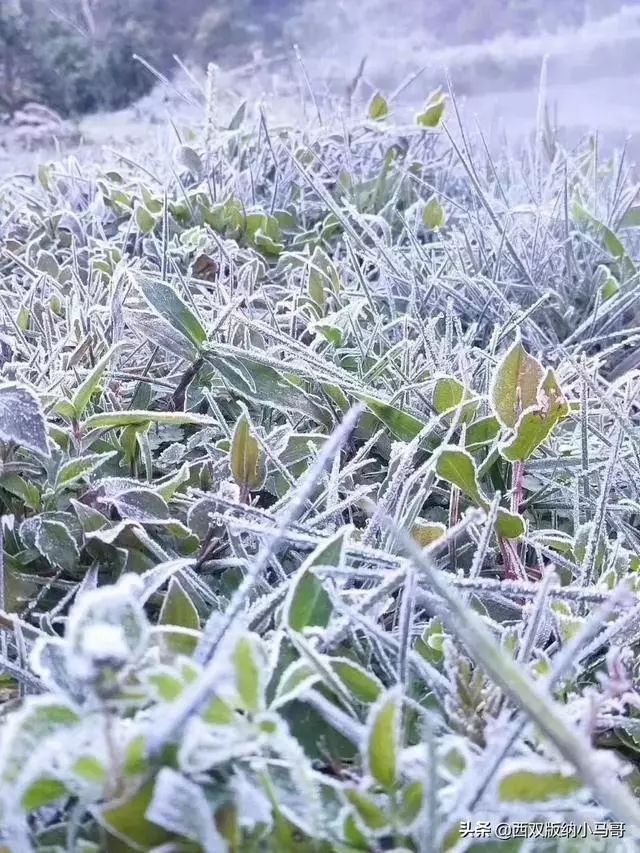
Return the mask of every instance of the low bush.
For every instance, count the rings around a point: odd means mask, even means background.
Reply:
[[[339,132],[271,127],[264,117],[253,132],[243,107],[226,128],[208,126],[207,141],[178,149],[174,176],[165,179],[152,160],[83,172],[73,160],[41,167],[36,184],[3,189],[1,274],[0,503],[2,538],[0,832],[4,851],[346,851],[487,849],[481,833],[506,825],[543,826],[537,839],[492,837],[499,849],[601,850],[603,832],[622,850],[637,837],[639,538],[638,372],[619,370],[624,350],[637,343],[638,225],[636,190],[620,159],[603,160],[594,144],[569,155],[548,127],[522,162],[492,159],[441,126],[446,100],[433,95],[413,127],[395,128],[379,93],[364,120]]]

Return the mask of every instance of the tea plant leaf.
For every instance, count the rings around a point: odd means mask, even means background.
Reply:
[[[50,452],[47,437],[47,430],[45,418],[39,401],[35,394],[28,388],[15,384],[2,384],[0,388],[0,440],[4,442],[13,442],[43,457],[50,457]]]

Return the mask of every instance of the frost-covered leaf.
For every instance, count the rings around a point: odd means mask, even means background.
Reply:
[[[284,671],[279,680],[275,695],[270,707],[275,710],[288,702],[292,701],[320,680],[321,676],[311,664],[302,658],[292,662]]]
[[[442,228],[446,222],[446,213],[441,203],[437,197],[433,196],[425,205],[422,216],[423,224],[428,228],[434,230]]]
[[[365,403],[367,407],[389,430],[396,439],[408,442],[415,438],[425,426],[423,422],[412,415],[390,404],[367,395],[354,393],[355,397]]]
[[[420,126],[433,129],[439,127],[443,119],[446,107],[446,94],[438,90],[430,95],[422,112],[417,117],[416,121]]]
[[[164,766],[159,772],[154,785],[152,798],[146,810],[146,819],[181,837],[199,843],[207,853],[226,853],[228,845],[220,834],[215,823],[213,811],[201,787],[174,770]]]
[[[35,533],[35,546],[42,556],[53,566],[69,570],[75,568],[78,562],[80,555],[78,547],[68,528],[61,522],[52,519],[38,518]]]
[[[397,691],[388,691],[374,705],[369,713],[366,728],[366,740],[363,749],[368,771],[373,778],[385,789],[390,790],[397,784],[398,775],[398,758],[400,747],[399,739],[400,735],[401,709],[399,697]]]
[[[39,400],[31,390],[23,386],[15,384],[2,384],[0,388],[0,440],[4,442],[13,442],[41,456],[50,457],[50,452],[47,437],[47,430],[45,418]]]
[[[335,674],[357,701],[366,704],[371,704],[378,700],[383,690],[382,682],[372,673],[366,670],[356,662],[346,658],[329,658],[328,663]]]
[[[341,566],[343,562],[343,555],[348,528],[343,528],[316,548],[299,569],[289,589],[285,606],[286,624],[295,631],[302,631],[307,627],[324,627],[328,624],[332,610],[330,598],[324,587],[324,582],[318,578],[312,569],[324,566],[329,567]]]
[[[428,522],[423,519],[417,519],[411,531],[411,537],[422,547],[428,547],[443,538],[446,534],[447,529],[445,524],[440,522]]]
[[[203,169],[203,163],[199,154],[192,148],[186,145],[181,145],[176,150],[174,157],[176,163],[191,172],[195,177],[199,177],[202,173]]]
[[[514,429],[523,411],[537,403],[539,386],[544,376],[544,370],[539,361],[527,353],[519,338],[515,343],[509,348],[494,370],[490,394],[491,403],[495,413],[503,425]]]
[[[582,781],[572,773],[561,772],[550,766],[544,766],[544,762],[531,761],[533,762],[510,762],[503,767],[499,781],[499,796],[501,802],[533,803],[565,798],[573,795],[583,787]]]
[[[0,778],[4,786],[12,786],[18,784],[22,774],[32,758],[45,747],[48,740],[74,728],[80,721],[79,714],[72,704],[60,697],[30,697],[26,706],[18,713],[13,714],[4,728],[0,749]]]
[[[178,330],[198,349],[208,340],[208,334],[193,311],[170,285],[158,279],[147,277],[140,277],[138,284],[143,297],[154,311]]]
[[[112,347],[98,362],[86,378],[79,386],[73,395],[71,401],[74,411],[75,418],[81,418],[90,401],[92,396],[98,388],[101,381],[114,356],[121,352],[126,343],[120,342]]]
[[[433,405],[438,415],[447,412],[458,407],[464,399],[466,390],[464,384],[455,378],[448,376],[444,376],[437,379],[435,386],[433,396]]]
[[[240,487],[249,491],[258,491],[264,486],[266,475],[266,468],[264,454],[259,442],[252,433],[252,426],[245,410],[241,415],[234,428],[230,454],[230,466],[235,481]]]
[[[200,631],[200,622],[198,611],[178,579],[174,576],[170,580],[168,589],[164,599],[158,620],[161,625],[182,627],[196,631]],[[165,634],[165,643],[177,653],[188,655],[192,654],[197,644],[197,638],[176,634]]]
[[[117,450],[99,454],[87,454],[67,461],[61,465],[56,474],[55,485],[56,490],[61,490],[67,488],[75,483],[79,480],[90,475],[112,458],[117,455]]]
[[[365,832],[370,833],[379,834],[388,828],[390,821],[390,816],[372,796],[354,789],[347,789],[345,793],[348,800],[353,806],[361,824]]]
[[[527,461],[535,451],[549,436],[559,421],[568,416],[570,409],[567,401],[552,370],[548,370],[541,382],[537,392],[537,399],[536,404],[529,407],[522,412],[514,428],[513,435],[500,444],[500,451],[504,457],[510,461]]]
[[[475,503],[480,506],[486,507],[487,503],[486,497],[483,493],[478,482],[476,466],[472,456],[465,450],[452,446],[440,448],[437,453],[436,470],[439,477],[454,485]]]
[[[256,712],[262,709],[264,702],[264,697],[266,666],[266,660],[262,644],[255,635],[247,635],[240,638],[235,647],[233,655],[233,661],[237,690],[244,707],[248,712]]]
[[[368,111],[369,118],[376,120],[380,120],[388,116],[390,111],[388,102],[380,92],[376,92],[373,96],[369,104]]]

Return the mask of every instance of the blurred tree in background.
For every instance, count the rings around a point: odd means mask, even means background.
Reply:
[[[0,0],[0,109],[10,114],[29,100],[39,100],[65,115],[123,107],[147,92],[155,83],[154,77],[133,55],[138,55],[159,71],[167,72],[175,68],[174,55],[204,64],[212,60],[222,64],[235,61],[241,62],[250,57],[249,44],[258,37],[259,0],[101,0]]]

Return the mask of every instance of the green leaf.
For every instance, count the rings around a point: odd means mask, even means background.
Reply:
[[[121,351],[126,344],[121,342],[112,347],[95,366],[90,373],[77,389],[73,396],[71,401],[74,411],[75,417],[80,418],[84,412],[99,384],[109,364],[114,356]]]
[[[286,668],[280,677],[273,701],[270,707],[274,710],[299,697],[300,693],[309,688],[321,679],[321,675],[310,663],[303,659],[297,659]]]
[[[347,529],[343,527],[327,541],[318,546],[302,565],[298,571],[290,587],[285,607],[285,623],[294,630],[302,631],[307,627],[327,627],[332,611],[331,602],[322,582],[312,571],[314,567],[324,566],[333,567],[342,565]]]
[[[170,625],[190,629],[196,631],[200,631],[200,619],[196,608],[177,578],[173,576],[170,581],[168,589],[163,602],[158,621],[162,625]],[[188,655],[192,654],[197,643],[197,638],[178,634],[167,634],[164,638],[167,645],[177,653]]]
[[[366,729],[366,742],[364,751],[368,770],[373,779],[387,790],[393,789],[398,779],[398,761],[401,713],[398,693],[394,690],[387,692],[372,708],[368,717]]]
[[[142,205],[137,205],[135,209],[135,220],[138,228],[142,234],[149,234],[155,229],[156,221],[152,214]]]
[[[439,415],[457,408],[464,401],[466,390],[464,384],[453,377],[445,376],[438,379],[435,386],[433,396],[433,406]]]
[[[12,442],[41,456],[49,457],[50,453],[48,445],[46,421],[39,400],[29,388],[12,383],[0,385],[0,442]]]
[[[85,431],[96,429],[106,429],[153,423],[180,426],[192,425],[197,426],[215,426],[218,422],[213,418],[189,412],[172,412],[123,410],[94,415],[85,420],[82,425]]]
[[[620,285],[616,277],[614,276],[606,265],[600,265],[596,271],[594,278],[598,285],[600,295],[603,303],[618,295],[620,291]]]
[[[64,784],[57,779],[49,777],[43,777],[30,785],[24,793],[21,799],[21,805],[25,813],[29,814],[45,806],[55,803],[61,799],[67,794],[67,790]]]
[[[382,808],[370,797],[352,788],[345,791],[345,795],[356,811],[361,822],[367,829],[375,832],[379,832],[385,829],[389,824],[389,819]]]
[[[73,773],[84,781],[97,785],[106,785],[109,779],[109,771],[95,756],[89,755],[84,755],[77,759],[73,767]]]
[[[424,109],[416,118],[417,123],[422,127],[431,129],[439,127],[444,117],[446,106],[446,94],[440,91],[435,91],[428,99]]]
[[[502,424],[513,429],[523,411],[537,403],[539,386],[544,376],[544,370],[539,361],[528,354],[518,338],[515,343],[509,348],[495,369],[490,390],[490,400],[495,413]]]
[[[88,454],[77,458],[71,459],[61,465],[57,472],[55,480],[55,490],[59,491],[72,485],[82,478],[88,476],[93,473],[110,459],[117,455],[117,451],[110,451],[110,452],[99,454]]]
[[[383,686],[380,680],[357,663],[347,658],[328,658],[329,665],[336,675],[358,702],[369,704],[376,702],[382,693]]]
[[[23,502],[25,506],[37,512],[41,509],[42,500],[40,490],[36,484],[28,482],[17,474],[5,473],[0,475],[0,488],[17,497]]]
[[[14,714],[6,725],[6,737],[3,742],[3,748],[0,754],[0,777],[3,785],[12,786],[16,784],[29,760],[43,748],[49,738],[55,737],[77,725],[80,721],[77,711],[62,699],[49,696],[35,698],[31,697],[23,710]]]
[[[553,370],[548,369],[538,389],[536,404],[523,411],[518,420],[512,437],[502,442],[499,449],[504,458],[510,461],[525,461],[531,457],[535,451],[548,437],[559,421],[569,415],[570,407],[558,383]]]
[[[266,467],[264,453],[259,442],[252,433],[252,425],[245,410],[240,416],[235,426],[232,441],[230,455],[230,466],[233,477],[238,486],[249,491],[258,491],[263,488],[266,478]]]
[[[553,429],[554,421],[536,411],[529,411],[523,413],[519,421],[513,438],[500,445],[500,453],[509,461],[525,461],[531,457],[536,449],[545,441]]]
[[[172,499],[180,487],[189,482],[190,476],[189,464],[185,463],[175,474],[159,483],[154,485],[154,490],[165,502]]]
[[[525,769],[520,769],[502,776],[499,786],[499,795],[501,802],[510,802],[529,803],[544,802],[555,799],[569,797],[582,788],[584,784],[574,775],[566,775],[552,770],[537,772]]]
[[[409,826],[414,823],[419,816],[425,800],[425,786],[423,782],[417,781],[407,785],[403,790],[401,796],[399,812],[400,819],[405,826]]]
[[[615,233],[606,225],[590,213],[586,209],[578,199],[574,204],[573,215],[575,220],[579,225],[588,226],[595,234],[599,240],[601,245],[620,265],[624,274],[630,277],[636,273],[636,267],[624,245]]]
[[[422,421],[390,404],[362,394],[354,393],[355,398],[365,403],[367,407],[389,430],[398,440],[409,442],[419,434],[425,425]]]
[[[169,321],[157,315],[146,311],[136,310],[129,310],[128,315],[128,322],[131,329],[137,336],[144,337],[154,344],[185,361],[195,361],[198,357],[198,349],[193,344],[178,328],[174,328]]]
[[[496,531],[503,537],[509,539],[518,539],[526,533],[526,523],[524,519],[521,515],[499,508],[496,523]]]
[[[446,222],[446,214],[440,202],[436,196],[432,196],[426,204],[424,208],[422,217],[424,225],[429,229],[434,230],[442,228]]]
[[[182,333],[197,349],[207,342],[208,336],[206,331],[195,314],[172,287],[159,279],[144,277],[139,279],[138,283],[141,294],[152,309],[161,317]]]
[[[163,767],[159,772],[155,781],[152,798],[145,812],[146,818],[163,827],[169,832],[198,844],[200,849],[209,853],[226,853],[228,846],[222,837],[216,825],[214,810],[209,802],[202,786],[168,767]]]
[[[446,534],[447,529],[445,524],[438,522],[429,522],[422,519],[417,519],[411,531],[412,538],[422,547],[428,547],[443,538]]]
[[[61,522],[50,519],[38,519],[35,535],[35,547],[52,566],[65,569],[74,569],[78,562],[80,555],[76,542],[65,525]]]
[[[488,504],[487,498],[483,493],[478,483],[476,466],[473,458],[468,451],[452,446],[444,446],[437,451],[436,471],[439,477],[455,486],[479,506],[486,508]]]
[[[494,415],[490,415],[478,419],[469,425],[467,429],[465,441],[467,450],[475,450],[488,444],[492,444],[500,432],[501,427],[499,422]]]
[[[135,793],[129,797],[121,804],[112,809],[108,807],[94,812],[100,823],[108,830],[112,831],[118,838],[126,840],[129,844],[140,845],[145,850],[165,844],[171,840],[170,834],[162,827],[146,819],[145,815],[153,796],[155,780],[153,777]]]
[[[333,420],[330,412],[319,404],[304,388],[297,385],[274,368],[261,362],[250,354],[238,348],[226,348],[219,353],[208,352],[206,357],[230,386],[241,396],[262,406],[268,405],[287,414],[292,411],[308,415],[318,422],[329,427],[333,425]]]
[[[377,121],[383,119],[389,115],[390,111],[388,102],[380,92],[376,92],[373,96],[369,104],[368,113],[369,118]]]
[[[244,705],[245,710],[255,713],[262,709],[264,702],[263,670],[258,655],[257,640],[251,636],[243,636],[236,645],[233,658],[238,693]]]

